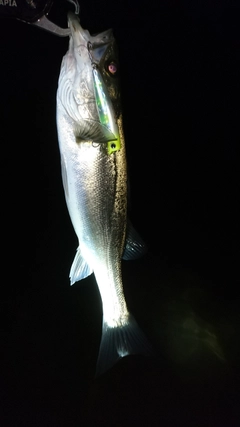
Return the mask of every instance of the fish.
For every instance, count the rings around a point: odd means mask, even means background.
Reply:
[[[70,272],[70,284],[72,285],[94,273],[102,302],[102,333],[96,371],[97,377],[109,369],[120,359],[128,355],[139,353],[147,354],[150,348],[145,335],[139,327],[133,315],[129,312],[123,291],[122,272],[122,260],[136,259],[146,253],[146,246],[141,238],[128,219],[128,185],[126,151],[124,135],[120,93],[118,49],[111,29],[91,36],[89,31],[82,28],[79,17],[72,12],[68,12],[68,25],[70,29],[69,48],[62,61],[58,83],[56,121],[61,161],[62,179],[67,207],[79,243]]]

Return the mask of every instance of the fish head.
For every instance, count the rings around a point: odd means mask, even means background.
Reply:
[[[92,67],[97,67],[106,85],[112,102],[116,103],[119,99],[120,95],[119,86],[119,76],[118,53],[116,42],[111,29],[94,35],[91,35],[88,30],[83,29],[80,23],[79,17],[70,11],[68,14],[68,25],[71,32],[69,46],[69,52],[76,62],[75,64],[77,73],[85,71],[90,73]]]
[[[71,12],[68,13],[68,24],[70,31],[69,49],[63,59],[59,81],[58,97],[70,117],[77,123],[79,123],[79,138],[100,142],[119,141],[119,136],[117,121],[121,113],[118,60],[118,52],[115,40],[111,29],[92,36],[88,30],[83,29],[80,23],[78,16]],[[90,122],[95,124],[98,122],[100,126],[93,128],[97,131],[92,135],[93,126],[89,127],[85,124]]]
[[[92,68],[92,65],[98,66],[102,59],[108,47],[113,40],[112,30],[108,30],[96,35],[92,36],[88,30],[83,29],[80,23],[79,17],[70,11],[68,14],[68,25],[70,29],[70,33],[69,50],[66,56],[69,60],[69,62],[72,60],[78,74],[84,70],[90,72]]]

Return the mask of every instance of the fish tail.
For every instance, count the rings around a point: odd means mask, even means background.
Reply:
[[[143,354],[147,356],[153,356],[153,351],[147,339],[132,315],[130,315],[129,318],[128,323],[124,325],[115,327],[110,326],[105,322],[103,320],[102,334],[96,370],[96,377],[102,374],[109,369],[122,358],[129,355],[138,354]]]

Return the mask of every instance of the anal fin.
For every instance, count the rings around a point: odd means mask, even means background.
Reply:
[[[71,267],[70,273],[69,278],[70,276],[70,284],[72,285],[76,282],[81,280],[87,277],[91,274],[93,273],[93,271],[90,266],[86,263],[85,259],[82,257],[81,252],[79,247],[78,246],[77,250],[73,263]]]

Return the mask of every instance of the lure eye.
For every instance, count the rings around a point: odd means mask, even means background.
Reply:
[[[117,66],[115,62],[111,62],[107,65],[107,69],[108,73],[112,75],[112,76],[116,75],[116,74],[118,70]]]

